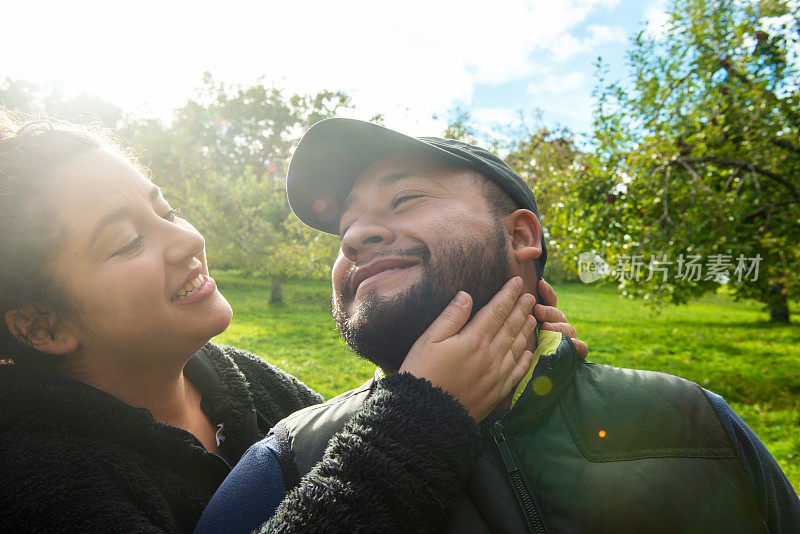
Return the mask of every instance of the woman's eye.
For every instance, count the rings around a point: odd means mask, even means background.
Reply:
[[[173,208],[168,211],[162,218],[170,222],[175,222],[177,215],[180,211],[180,208]]]
[[[135,238],[113,254],[112,253],[112,257],[126,254],[142,246],[144,238],[144,236],[140,234]]]

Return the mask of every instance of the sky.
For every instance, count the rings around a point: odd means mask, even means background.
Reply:
[[[46,1],[9,2],[3,7],[2,44],[0,48],[0,78],[59,84],[67,94],[89,93],[116,104],[132,114],[167,119],[195,93],[205,71],[227,84],[251,84],[263,76],[265,82],[291,92],[310,93],[323,89],[342,90],[351,95],[355,108],[345,115],[365,119],[381,113],[387,126],[415,135],[440,135],[450,110],[458,108],[470,112],[479,130],[495,136],[499,125],[518,123],[521,112],[530,125],[539,115],[541,124],[566,126],[579,133],[590,130],[595,68],[598,55],[608,64],[612,78],[625,78],[628,39],[643,27],[656,32],[664,20],[665,0],[457,0],[406,0],[402,2],[293,0],[227,1],[140,0],[136,2]]]

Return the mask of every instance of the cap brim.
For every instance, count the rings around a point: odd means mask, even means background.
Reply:
[[[340,207],[350,191],[356,179],[371,165],[389,154],[406,151],[410,152],[419,151],[451,161],[468,161],[422,140],[407,136],[375,124],[352,119],[334,118],[317,122],[304,134],[295,151],[289,166],[286,188],[290,207],[297,217],[308,226],[332,234],[338,234]]]

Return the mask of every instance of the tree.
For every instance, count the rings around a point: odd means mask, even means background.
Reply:
[[[670,269],[666,281],[661,270],[649,280],[633,278],[633,270],[616,270],[626,290],[657,302],[681,302],[727,282],[737,297],[757,298],[768,306],[771,321],[789,321],[788,301],[800,296],[800,250],[797,246],[800,211],[800,80],[798,73],[800,30],[797,1],[699,0],[674,0],[664,36],[654,36],[643,30],[634,38],[630,52],[631,84],[605,83],[601,65],[594,125],[593,150],[583,158],[584,172],[564,194],[570,198],[578,221],[569,238],[586,250],[598,250],[612,259],[640,262]],[[689,257],[700,257],[707,270],[685,277]],[[759,267],[740,280],[742,262],[745,268]],[[679,267],[683,267],[683,279],[677,279]],[[718,267],[708,273],[709,261]]]
[[[446,119],[447,121],[442,137],[459,141],[470,144],[474,144],[478,142],[478,132],[476,128],[472,123],[472,118],[470,112],[459,107],[448,110]],[[432,118],[435,120],[441,119],[438,114],[434,114]]]

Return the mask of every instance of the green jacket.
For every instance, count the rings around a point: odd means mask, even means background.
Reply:
[[[483,422],[484,447],[466,488],[446,522],[445,532],[461,533],[478,532],[762,532],[766,531],[752,490],[734,447],[704,391],[694,383],[668,374],[616,368],[581,361],[568,338],[564,336],[554,353],[541,356],[531,379],[511,409]],[[286,418],[274,430],[281,452],[287,490],[323,456],[328,438],[339,430],[372,392],[373,380],[318,406],[309,407]]]

